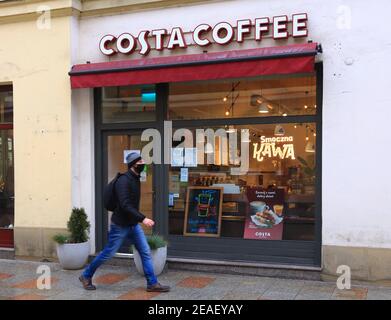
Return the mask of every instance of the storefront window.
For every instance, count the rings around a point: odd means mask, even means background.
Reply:
[[[12,90],[8,89],[8,85],[4,90],[3,92],[0,86],[0,123],[12,123],[13,121],[13,101]]]
[[[13,247],[13,239],[12,232],[14,221],[14,171],[13,138],[13,104],[12,87],[8,86],[0,87],[0,247]]]
[[[315,210],[315,177],[316,127],[315,123],[299,123],[295,124],[240,125],[210,128],[216,133],[214,146],[205,148],[204,163],[188,167],[170,166],[169,181],[169,226],[170,234],[193,236],[202,236],[211,232],[212,236],[267,240],[314,240]],[[238,162],[244,159],[241,141],[248,144],[248,168],[239,174],[233,174],[232,168],[239,169]],[[238,132],[237,151],[229,138],[229,133]],[[222,190],[221,197],[212,190],[216,187]],[[222,132],[226,133],[227,139],[222,138]],[[210,197],[221,198],[214,202]],[[208,157],[212,159],[213,163],[208,163]],[[196,137],[196,129],[191,131]],[[248,138],[243,134],[248,132]]]
[[[171,83],[163,86],[169,90],[157,90],[160,103],[155,109],[155,101],[150,106],[148,117],[138,116],[146,111],[133,112],[131,116],[114,116],[107,103],[112,98],[124,95],[116,91],[126,89],[141,89],[145,86],[102,88],[102,102],[98,105],[103,111],[103,122],[123,122],[122,126],[102,130],[104,154],[103,169],[106,184],[118,171],[126,171],[123,161],[124,151],[143,148],[149,141],[141,142],[141,133],[146,129],[155,128],[163,141],[156,138],[163,151],[161,160],[165,165],[155,164],[148,168],[148,175],[142,192],[141,211],[156,220],[154,231],[168,237],[172,256],[236,259],[247,259],[255,261],[310,261],[319,243],[319,227],[320,210],[318,201],[320,192],[319,155],[316,144],[319,139],[321,105],[316,105],[321,88],[317,72],[297,75]],[[292,252],[297,249],[302,251],[293,257]],[[129,252],[126,243],[121,252]],[[167,130],[172,125],[172,139]],[[275,245],[276,250],[271,256],[270,251]],[[199,139],[201,130],[204,135]],[[171,150],[171,157],[166,157]]]
[[[176,83],[170,84],[169,108],[169,118],[173,120],[186,119],[230,118],[253,117],[281,116],[304,115],[314,115],[316,112],[316,79],[315,75],[308,75],[304,76],[290,76],[268,77],[230,80],[209,81],[190,83]]]
[[[103,123],[120,123],[131,122],[154,121],[156,118],[155,108],[156,96],[155,85],[145,85],[143,86],[129,86],[111,87],[103,88],[102,93],[102,119]]]

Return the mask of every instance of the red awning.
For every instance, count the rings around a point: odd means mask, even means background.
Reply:
[[[314,59],[319,47],[317,43],[308,43],[306,44],[298,44],[279,47],[261,48],[221,52],[150,58],[146,58],[134,60],[115,61],[100,63],[91,63],[75,65],[70,72],[72,88],[86,88],[159,83],[232,78],[279,74],[309,73],[314,71]]]

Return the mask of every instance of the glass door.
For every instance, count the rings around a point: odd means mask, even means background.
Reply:
[[[131,150],[141,151],[146,143],[141,141],[141,131],[126,131],[128,132],[114,133],[109,133],[105,135],[104,142],[106,151],[104,156],[106,160],[103,168],[104,172],[103,178],[106,183],[112,180],[116,175],[119,172],[123,173],[127,171],[127,166],[125,162],[125,155]],[[141,193],[140,206],[139,210],[147,217],[153,219],[154,197],[154,184],[153,165],[147,165],[145,170],[141,176]],[[125,240],[119,252],[122,253],[130,253],[130,243]],[[108,215],[102,215],[107,218],[106,231],[109,231],[111,217],[112,213],[108,211]],[[145,234],[152,234],[152,228],[145,228],[142,224]]]

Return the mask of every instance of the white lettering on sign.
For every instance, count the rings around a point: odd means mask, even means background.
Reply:
[[[165,29],[161,29],[157,30],[153,30],[151,33],[152,36],[155,37],[155,50],[159,51],[163,50],[163,36],[167,34],[167,30]]]
[[[288,38],[288,33],[287,29],[288,21],[288,17],[286,16],[279,16],[273,18],[273,38],[276,39],[283,39]]]
[[[260,237],[271,237],[271,233],[269,232],[257,232],[256,231],[255,236]]]
[[[257,41],[261,41],[262,40],[262,36],[264,33],[268,33],[269,29],[269,26],[270,22],[269,18],[265,17],[266,18],[260,18],[255,20],[255,38]]]
[[[307,22],[308,18],[306,13],[301,13],[303,14],[294,14],[292,17],[292,36],[295,37],[305,37],[308,35]]]
[[[225,22],[221,22],[214,27],[212,31],[212,37],[214,41],[218,44],[223,45],[228,43],[233,39],[234,33],[233,28],[229,23]]]
[[[116,43],[118,52],[125,54],[130,54],[134,51],[136,43],[134,38],[131,34],[127,33],[122,33],[118,38]]]
[[[262,135],[260,139],[262,143],[268,143],[285,142],[293,142],[293,136],[288,136],[276,137],[272,137],[268,138]]]
[[[176,27],[178,28],[173,28],[171,33],[167,47],[169,49],[173,49],[177,46],[181,48],[185,48],[187,47],[183,32],[181,29],[182,28]]]
[[[107,35],[103,37],[100,42],[100,49],[103,54],[110,56],[116,53],[112,48],[107,48],[106,45],[111,42],[112,42],[117,39],[113,36],[111,35]]]
[[[237,42],[241,43],[242,41],[243,43],[243,35],[246,34],[250,33],[251,20],[247,19],[245,20],[239,20],[237,24]]]
[[[138,40],[141,46],[140,54],[145,55],[149,53],[150,49],[151,49],[147,39],[150,32],[148,31],[141,31],[138,37]]]
[[[197,45],[202,46],[206,46],[210,44],[211,43],[208,38],[204,37],[205,33],[209,32],[212,28],[207,24],[202,24],[198,26],[197,26],[194,31],[193,34],[193,40]]]
[[[205,23],[198,25],[195,29],[190,32],[195,45],[202,47],[209,45],[213,42],[219,45],[225,45],[236,39],[237,43],[241,43],[248,39],[252,39],[256,41],[261,41],[265,36],[270,34],[275,40],[284,39],[291,37],[308,37],[308,17],[306,13],[292,14],[290,21],[287,15],[275,16],[271,19],[268,17],[261,17],[253,20],[249,19],[237,20],[235,26],[227,22],[219,22],[213,27]],[[139,32],[138,37],[126,32],[117,37],[112,35],[105,35],[100,39],[99,48],[103,54],[109,56],[120,53],[129,55],[139,48],[139,54],[144,55],[148,55],[154,43],[154,50],[160,51],[165,48],[171,50],[178,48],[187,48],[188,44],[183,30],[179,27],[173,27],[170,32],[166,29],[146,30]],[[288,25],[291,21],[292,28],[288,32]]]
[[[295,160],[294,143],[285,143],[284,142],[293,142],[293,136],[281,137],[272,137],[268,138],[264,136],[260,136],[261,144],[253,143],[253,158],[260,162],[264,160],[265,157],[272,158],[289,159]],[[276,143],[284,143],[281,146],[277,146]]]

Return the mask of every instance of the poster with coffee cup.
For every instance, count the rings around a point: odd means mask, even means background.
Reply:
[[[258,187],[254,187],[252,188],[247,188],[248,207],[245,224],[244,238],[247,239],[272,240],[282,240],[283,226],[284,193],[284,189],[266,189]]]

